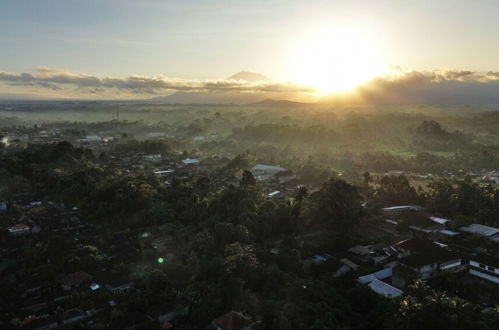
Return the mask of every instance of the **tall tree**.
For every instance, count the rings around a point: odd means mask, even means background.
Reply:
[[[331,179],[324,183],[319,190],[313,193],[310,197],[310,213],[312,220],[318,223],[328,223],[334,228],[340,231],[349,231],[354,225],[358,223],[362,214],[361,197],[357,190],[357,188],[342,180]]]

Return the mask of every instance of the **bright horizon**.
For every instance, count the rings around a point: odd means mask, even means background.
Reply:
[[[445,72],[470,72],[466,76],[452,74],[451,81],[496,82],[499,65],[499,46],[496,42],[499,22],[496,18],[499,8],[497,1],[482,1],[478,7],[467,1],[449,1],[410,3],[406,1],[320,1],[307,2],[293,1],[175,1],[146,0],[142,1],[76,1],[30,1],[7,1],[0,3],[0,28],[8,33],[0,34],[0,98],[15,95],[34,97],[75,98],[143,98],[172,94],[178,91],[195,91],[217,89],[233,92],[256,92],[272,95],[281,94],[284,98],[301,94],[303,98],[349,92],[379,79],[392,80],[402,73],[418,73],[439,82],[435,75],[450,77]],[[240,71],[255,72],[269,77],[273,82],[226,84],[226,78]]]

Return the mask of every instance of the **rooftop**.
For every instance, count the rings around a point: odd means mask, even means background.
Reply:
[[[388,284],[377,279],[375,279],[369,283],[368,286],[369,287],[375,292],[387,298],[393,298],[401,296],[404,292]]]
[[[400,205],[402,206],[397,206],[387,207],[383,208],[383,211],[399,211],[410,210],[419,211],[425,209],[421,206],[415,205]]]
[[[370,283],[376,279],[381,280],[388,278],[392,276],[392,268],[387,268],[382,270],[381,270],[374,273],[363,276],[361,276],[357,278],[357,282],[363,285],[364,284]]]
[[[459,228],[460,231],[462,231],[466,232],[483,236],[492,236],[498,233],[499,233],[499,229],[497,228],[479,224],[471,224],[471,225]]]
[[[425,253],[420,253],[412,254],[406,257],[402,258],[399,262],[405,265],[418,268],[427,265],[446,262],[456,260],[461,258],[456,253],[450,252],[443,248],[437,247]]]
[[[394,245],[395,248],[398,248],[411,251],[412,252],[424,252],[437,247],[437,246],[434,242],[429,239],[425,237],[417,237],[410,239],[399,242]]]
[[[278,172],[285,171],[287,170],[278,166],[267,165],[261,164],[257,164],[250,170],[255,171],[259,171],[274,172]]]

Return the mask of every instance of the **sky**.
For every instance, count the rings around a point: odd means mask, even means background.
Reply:
[[[102,78],[121,79],[137,76],[187,80],[190,85],[203,81],[218,82],[241,70],[261,73],[275,81],[297,84],[313,85],[316,75],[303,74],[308,68],[297,68],[297,63],[314,62],[308,58],[297,62],[295,57],[309,47],[312,39],[319,45],[336,43],[327,34],[335,35],[336,31],[355,31],[355,39],[368,41],[374,56],[386,66],[401,66],[405,70],[467,70],[475,72],[499,72],[499,45],[498,41],[499,22],[499,1],[444,0],[434,1],[378,0],[362,1],[201,0],[1,0],[0,8],[0,73],[32,74],[36,79],[39,67]],[[0,79],[0,93],[54,93],[60,81],[49,87],[32,82],[14,82],[10,79]],[[325,46],[324,53],[332,52],[331,47]],[[83,89],[73,89],[73,93],[84,93]],[[361,64],[364,58],[353,57]],[[344,57],[351,58],[352,54],[345,52]],[[322,63],[310,69],[317,71]],[[349,69],[356,65],[348,62]],[[313,48],[321,52],[321,46]],[[301,75],[292,75],[300,70]]]

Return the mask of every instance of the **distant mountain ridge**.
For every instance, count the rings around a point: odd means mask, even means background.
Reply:
[[[258,102],[252,103],[249,105],[264,106],[305,106],[311,104],[309,103],[299,102],[287,100],[283,99],[279,100],[267,98]]]
[[[179,91],[167,96],[161,96],[150,99],[150,101],[157,102],[163,102],[175,104],[204,104],[202,103],[211,104],[245,104],[261,100],[264,96],[260,93],[240,93],[232,91],[219,91],[187,92]],[[235,80],[246,81],[252,83],[272,80],[262,74],[245,71],[241,71],[227,78],[227,80]]]

